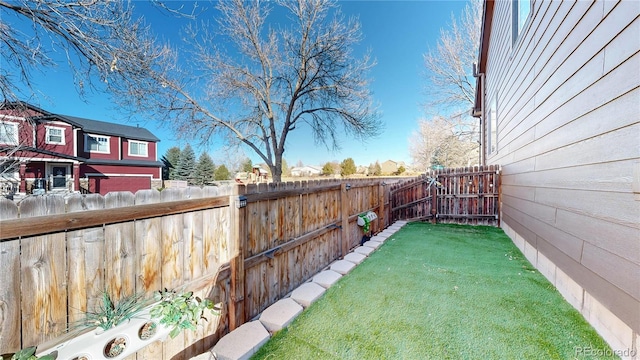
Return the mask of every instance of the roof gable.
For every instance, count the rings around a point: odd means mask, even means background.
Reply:
[[[33,118],[45,120],[59,120],[80,128],[85,132],[96,133],[103,135],[117,136],[129,139],[157,142],[161,140],[146,129],[138,126],[132,126],[119,124],[66,115],[55,114],[44,110],[25,102],[20,101],[16,102],[9,102],[5,101],[0,104],[0,109],[9,108],[23,110],[31,110]],[[32,113],[37,113],[38,115]]]
[[[20,101],[8,101],[4,100],[0,105],[0,109],[11,109],[16,111],[15,116],[25,117],[40,116],[48,116],[53,115],[46,111],[28,103]]]
[[[486,69],[487,55],[489,44],[489,40],[493,19],[494,0],[485,0],[484,2],[482,18],[482,25],[480,38],[479,51],[477,63],[477,67],[474,72],[476,72],[476,88],[474,101],[474,105],[472,111],[472,116],[477,117],[481,117],[481,94],[483,90],[481,83],[481,77],[484,73]]]
[[[142,140],[156,142],[160,140],[147,129],[137,126],[132,126],[106,122],[95,120],[71,116],[65,115],[55,115],[61,120],[69,122],[81,128],[84,132],[91,133],[98,133],[104,135],[121,136],[129,139]]]

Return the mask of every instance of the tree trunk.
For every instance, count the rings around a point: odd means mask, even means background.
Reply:
[[[272,176],[272,180],[274,183],[278,183],[282,181],[281,179],[282,173],[282,169],[275,166],[272,167],[271,168]]]
[[[283,180],[281,180],[282,174],[282,152],[280,151],[276,151],[275,154],[275,163],[272,167],[271,165],[270,167],[272,175],[272,181],[275,183],[279,183]]]

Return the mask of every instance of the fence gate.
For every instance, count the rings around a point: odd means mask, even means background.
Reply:
[[[488,166],[433,170],[416,178],[395,184],[390,189],[391,222],[398,220],[431,220],[444,223],[452,223],[499,226],[500,200],[500,165],[488,165]]]

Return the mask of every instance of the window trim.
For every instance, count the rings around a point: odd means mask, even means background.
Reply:
[[[110,154],[110,136],[94,134],[84,134],[84,152],[95,153]],[[97,138],[102,138],[106,139],[106,151],[96,150],[91,150],[89,144],[89,138],[92,138],[90,137]]]
[[[531,16],[533,3],[532,0],[512,0],[512,46],[515,46],[520,38]],[[520,18],[526,8],[526,15],[523,20]],[[528,6],[523,6],[522,7],[523,3],[528,3]]]
[[[19,135],[18,137],[19,128],[18,123],[9,121],[0,121],[0,126],[4,129],[5,129],[9,126],[13,128],[13,142],[5,142],[0,136],[0,144],[9,145],[19,145]],[[7,134],[6,130],[4,134]],[[7,138],[8,140],[8,135]]]
[[[144,157],[148,157],[148,142],[141,141],[135,140],[127,140],[128,144],[128,156]],[[140,154],[135,154],[131,152],[133,142],[139,145],[144,145],[145,150],[145,154],[144,155]]]
[[[61,127],[47,126],[45,126],[46,131],[45,138],[45,142],[46,144],[59,145],[66,145],[66,140],[65,131],[66,129]],[[61,132],[60,136],[62,141],[58,142],[54,142],[50,140],[50,130],[60,130]]]

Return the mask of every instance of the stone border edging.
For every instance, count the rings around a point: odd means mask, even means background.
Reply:
[[[221,338],[215,346],[207,352],[192,358],[191,360],[247,360],[265,344],[274,333],[286,327],[306,308],[322,296],[327,289],[343,276],[349,272],[383,244],[392,235],[405,225],[408,221],[397,221],[380,233],[371,238],[371,240],[356,248],[342,259],[334,262],[326,269],[316,274],[313,278],[299,286],[288,296],[271,305],[260,314],[258,320],[248,322]]]

